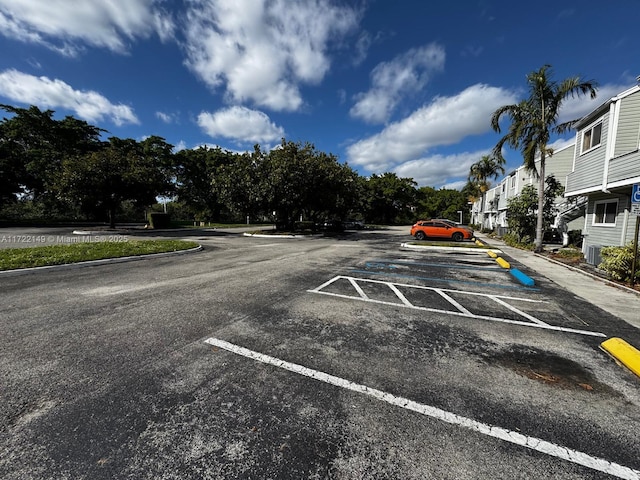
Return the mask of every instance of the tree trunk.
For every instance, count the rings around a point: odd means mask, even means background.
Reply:
[[[115,229],[115,207],[109,207],[108,211],[109,219],[109,228],[114,229]]]
[[[538,207],[537,215],[535,247],[535,252],[542,252],[543,248],[543,224],[545,192],[545,153],[543,149],[541,155],[539,177]]]

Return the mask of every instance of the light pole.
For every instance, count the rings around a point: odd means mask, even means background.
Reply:
[[[460,225],[462,225],[463,221],[463,212],[464,211],[460,210],[456,212],[460,215]]]

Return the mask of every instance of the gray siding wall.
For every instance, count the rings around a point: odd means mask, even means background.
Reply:
[[[566,186],[566,176],[572,171],[575,149],[570,147],[554,153],[551,158],[547,158],[545,162],[545,175],[548,176],[553,174],[556,180],[557,180],[564,186]]]
[[[589,200],[587,208],[587,216],[585,228],[583,230],[583,235],[585,235],[585,244],[589,246],[593,245],[598,246],[619,246],[624,225],[625,209],[630,208],[629,195],[610,195],[597,193],[589,196]],[[596,202],[604,200],[613,200],[618,199],[617,217],[615,227],[603,226],[594,226],[593,221],[595,206]],[[630,229],[628,226],[627,233]]]
[[[633,152],[611,160],[609,166],[608,183],[616,182],[640,176],[640,151],[637,150]]]
[[[498,206],[498,210],[502,210],[507,208],[507,204],[509,196],[508,195],[508,189],[506,183],[503,181],[498,187],[495,195],[499,197]]]
[[[640,120],[640,92],[637,92],[620,100],[620,111],[616,142],[614,152],[614,157],[618,157],[637,150],[639,146]]]
[[[608,135],[609,114],[607,113],[602,119],[602,125],[601,142],[600,146],[584,154],[580,154],[583,130],[579,131],[577,136],[575,168],[573,172],[568,175],[566,189],[568,192],[581,190],[598,186],[602,184],[602,180]]]

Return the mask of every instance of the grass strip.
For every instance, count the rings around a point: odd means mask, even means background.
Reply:
[[[0,250],[0,271],[7,270],[74,263],[93,260],[171,252],[190,249],[199,246],[195,242],[176,240],[130,240],[116,242],[110,241],[88,242],[82,242],[65,245],[56,245],[27,248],[16,248]]]

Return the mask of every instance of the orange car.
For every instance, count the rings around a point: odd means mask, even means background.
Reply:
[[[440,238],[451,239],[457,242],[467,239],[473,238],[473,232],[470,228],[458,225],[451,221],[439,220],[420,220],[413,225],[411,229],[411,235],[415,237],[418,240],[423,240],[428,237],[433,238]]]

